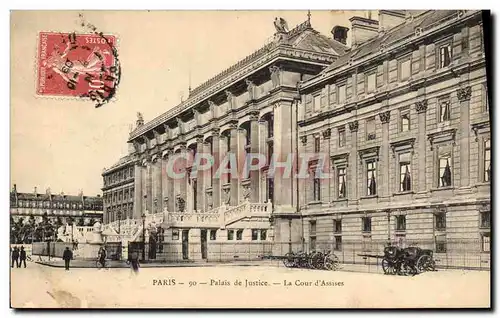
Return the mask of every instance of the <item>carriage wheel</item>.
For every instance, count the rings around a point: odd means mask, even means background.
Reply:
[[[435,261],[428,255],[422,255],[419,259],[417,263],[417,268],[419,272],[428,271],[434,271],[435,269]]]
[[[337,256],[335,255],[332,256],[334,257],[330,256],[325,257],[324,262],[324,269],[329,270],[337,270],[339,266],[339,261]]]
[[[388,260],[384,258],[382,261],[382,266],[384,273],[384,274],[391,275],[395,275],[396,273],[396,269],[393,263]]]
[[[286,254],[285,255],[285,259],[284,257],[283,262],[285,266],[285,267],[289,268],[294,267],[295,264],[294,255],[293,253],[288,253]]]
[[[318,269],[319,270],[324,268],[325,261],[325,257],[322,252],[315,254],[313,258],[312,265],[314,269]]]

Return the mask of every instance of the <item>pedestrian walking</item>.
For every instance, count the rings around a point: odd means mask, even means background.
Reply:
[[[12,262],[12,268],[14,268],[14,266],[19,267],[19,251],[17,247],[14,247],[11,258]]]
[[[139,256],[137,252],[138,251],[131,251],[133,252],[129,254],[128,261],[130,263],[131,269],[135,274],[137,274],[139,270]]]
[[[21,267],[22,264],[24,264],[24,268],[26,268],[26,251],[25,251],[23,246],[22,246],[20,251],[20,255],[19,260],[20,258],[19,266],[17,267]]]
[[[70,262],[71,261],[73,257],[73,253],[72,252],[69,248],[70,247],[66,247],[66,248],[63,253],[63,259],[65,262],[65,270],[69,270]]]

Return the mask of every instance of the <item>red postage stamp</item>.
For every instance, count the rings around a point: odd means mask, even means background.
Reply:
[[[120,76],[120,70],[116,48],[116,37],[112,35],[103,35],[102,33],[88,34],[41,32],[39,36],[38,50],[37,81],[36,91],[39,96],[62,96],[88,98],[96,102],[96,108],[114,97]]]

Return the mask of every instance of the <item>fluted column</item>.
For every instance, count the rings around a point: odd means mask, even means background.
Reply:
[[[152,194],[153,187],[152,183],[153,171],[153,163],[152,161],[148,161],[146,168],[146,211],[148,211],[148,213],[153,213],[153,192]]]
[[[427,100],[420,100],[422,101],[417,101],[415,106],[418,116],[418,152],[417,156],[418,168],[418,192],[422,193],[427,191],[426,178],[426,145],[427,141],[426,130],[426,122]]]
[[[213,207],[219,207],[220,205],[221,182],[221,178],[218,176],[216,176],[216,172],[220,165],[220,138],[219,129],[214,129],[212,132],[212,154],[214,163],[211,168],[213,177],[212,182],[212,197]]]
[[[349,158],[350,175],[348,179],[350,180],[350,191],[348,192],[349,200],[349,204],[357,204],[358,200],[358,163],[359,159],[357,154],[358,132],[359,124],[357,120],[349,123],[349,129],[351,133],[351,149],[350,153]]]
[[[170,213],[175,211],[175,181],[173,177],[173,165],[168,160],[172,160],[173,152],[169,150],[166,157],[164,157],[165,173],[165,178],[164,178],[166,185],[166,193],[165,197],[167,198],[167,209]]]
[[[203,170],[198,169],[196,174],[197,178],[196,189],[196,197],[197,205],[194,209],[202,211],[204,209],[205,203],[204,204],[205,194],[204,195],[205,188],[204,183],[206,172]],[[203,143],[203,138],[197,138],[197,154],[202,154],[205,152],[204,141]],[[197,161],[200,159],[194,158],[193,159],[193,160]]]
[[[142,189],[142,170],[144,169],[140,162],[137,162],[134,166],[134,209],[133,218],[136,219],[140,219],[142,214],[142,207],[143,203],[142,202],[143,198]],[[110,210],[109,207],[108,210]]]
[[[231,154],[231,158],[236,158],[236,170],[234,166],[234,159],[230,161],[231,172],[237,171],[238,165],[239,164],[238,160],[241,153],[239,148],[240,144],[239,140],[240,134],[239,130],[236,123],[232,123],[230,131],[230,147],[229,151]],[[235,206],[239,204],[239,174],[231,173],[230,186],[230,200],[229,205]]]
[[[460,123],[461,127],[460,132],[460,176],[460,187],[468,187],[470,183],[470,177],[469,172],[470,166],[469,162],[470,152],[470,112],[469,110],[471,94],[471,86],[458,88],[457,93],[458,99],[460,103]]]
[[[389,173],[390,169],[389,144],[389,129],[390,115],[390,111],[383,111],[379,115],[382,125],[382,140],[380,156],[381,156],[379,163],[381,163],[380,172],[380,185],[382,185],[381,190],[381,197],[387,199],[389,198],[390,194],[390,182]]]
[[[258,120],[258,115],[252,115],[250,118],[250,152],[253,156],[259,154],[260,142],[259,138],[259,134],[260,126]],[[259,195],[261,190],[260,183],[260,169],[258,170],[254,170],[250,171],[249,175],[250,179],[250,202],[259,202]],[[250,161],[248,164],[252,164]]]
[[[180,166],[182,172],[184,172],[184,177],[176,180],[178,183],[178,188],[177,186],[178,191],[175,198],[179,197],[183,199],[184,201],[184,211],[187,211],[188,203],[187,192],[188,178],[190,177],[186,170],[186,163],[187,163],[185,159],[187,156],[187,150],[185,145],[181,145],[181,150],[180,154],[182,159],[178,159],[178,163]],[[178,205],[176,211],[180,211],[180,207]]]
[[[158,157],[152,162],[153,172],[153,207],[154,213],[162,212],[163,208],[162,189],[162,161],[160,157]]]

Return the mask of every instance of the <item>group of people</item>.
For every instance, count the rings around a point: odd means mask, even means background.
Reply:
[[[26,268],[26,262],[27,256],[26,251],[25,251],[23,246],[19,249],[17,246],[10,250],[11,256],[11,267],[14,268],[15,264],[17,268],[20,268],[22,264],[24,264],[24,268]]]

